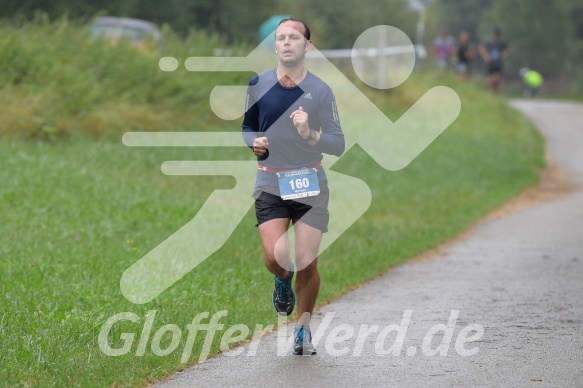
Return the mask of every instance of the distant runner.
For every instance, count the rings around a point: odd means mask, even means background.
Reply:
[[[454,70],[457,75],[459,80],[463,81],[467,78],[470,71],[470,63],[474,56],[474,48],[470,41],[470,37],[468,32],[464,31],[459,34],[458,45],[456,51],[456,62]]]
[[[449,35],[447,29],[442,29],[439,34],[434,40],[432,50],[436,58],[436,64],[437,68],[442,69],[447,67],[449,63],[452,56],[455,52],[455,41],[453,37]]]
[[[482,58],[486,63],[487,67],[488,83],[493,92],[497,94],[499,91],[503,69],[503,61],[510,56],[511,52],[508,47],[508,44],[505,40],[501,39],[501,30],[497,27],[492,28],[492,37],[482,45],[480,46],[479,51]]]
[[[539,94],[544,81],[544,79],[542,75],[536,71],[525,67],[520,69],[519,73],[523,81],[524,86],[524,90],[523,95],[531,97],[535,97]]]

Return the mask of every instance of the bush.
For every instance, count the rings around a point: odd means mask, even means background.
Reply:
[[[221,73],[206,77],[190,77],[186,69],[180,68],[174,72],[162,72],[157,65],[160,57],[165,55],[174,56],[182,63],[188,56],[208,56],[223,43],[220,37],[194,30],[182,41],[167,25],[162,28],[165,52],[139,50],[124,44],[115,45],[105,42],[94,42],[90,36],[89,27],[64,18],[51,23],[41,16],[19,26],[12,22],[0,22],[0,95],[0,114],[3,119],[0,125],[0,136],[4,137],[26,139],[30,138],[55,139],[81,134],[96,137],[117,137],[127,130],[187,130],[194,127],[200,130],[212,123],[220,123],[208,108],[208,96],[214,85],[221,83],[246,85],[250,74]]]

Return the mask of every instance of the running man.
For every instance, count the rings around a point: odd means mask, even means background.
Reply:
[[[298,318],[294,332],[294,355],[317,354],[311,342],[310,320],[320,288],[320,279],[317,267],[317,256],[323,233],[327,231],[329,216],[328,209],[329,193],[326,175],[321,163],[324,153],[340,156],[344,151],[345,145],[334,96],[329,86],[307,70],[304,64],[305,55],[311,46],[311,34],[307,25],[299,19],[289,18],[281,21],[275,32],[275,51],[278,56],[277,67],[252,78],[248,86],[246,109],[242,126],[244,140],[258,158],[258,168],[254,195],[258,228],[264,252],[264,265],[275,277],[275,285],[272,296],[273,305],[279,314],[291,315],[297,302]],[[292,285],[294,270],[287,233],[291,221],[295,235],[295,263],[298,270],[294,289]]]
[[[439,34],[434,40],[432,49],[434,54],[436,58],[436,65],[439,70],[445,68],[449,65],[451,57],[455,52],[455,42],[453,37],[449,35],[447,29],[442,29]]]
[[[501,29],[495,26],[492,30],[492,37],[482,45],[480,46],[479,50],[480,54],[487,65],[488,84],[494,93],[497,94],[499,90],[503,68],[503,62],[511,53],[505,40],[501,39]]]
[[[459,80],[462,81],[466,79],[470,71],[470,63],[474,56],[474,50],[473,46],[470,41],[469,33],[463,30],[459,35],[457,48],[456,53],[456,62],[454,70],[457,75]]]

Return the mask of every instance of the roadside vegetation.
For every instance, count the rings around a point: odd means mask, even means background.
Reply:
[[[197,151],[187,148],[125,148],[120,139],[126,131],[240,131],[240,121],[224,122],[213,115],[207,100],[214,85],[245,85],[252,74],[222,73],[194,74],[183,69],[168,73],[158,70],[159,53],[92,42],[86,27],[64,20],[53,22],[38,20],[17,28],[5,23],[0,25],[0,212],[0,385],[51,386],[142,386],[198,361],[204,337],[197,339],[187,365],[180,362],[188,324],[201,312],[229,311],[222,321],[226,329],[238,323],[251,328],[278,322],[271,303],[272,278],[263,267],[253,211],[249,212],[224,247],[150,303],[134,306],[120,293],[119,280],[125,269],[194,217],[213,190],[233,187],[231,178],[165,176],[159,171],[162,161],[206,159],[254,160],[246,147]],[[531,124],[499,98],[472,83],[458,83],[451,74],[437,73],[416,74],[395,90],[381,91],[361,87],[368,97],[394,121],[432,86],[446,85],[457,91],[463,103],[460,118],[406,168],[397,172],[384,171],[359,146],[352,149],[334,166],[334,170],[361,178],[371,187],[373,206],[344,235],[319,258],[323,286],[318,303],[325,304],[359,284],[459,234],[489,212],[538,181],[538,171],[544,167],[542,138]],[[176,351],[162,357],[153,353],[148,343],[143,356],[135,356],[146,315],[151,309],[157,312],[151,335],[165,324],[174,324],[184,331]],[[165,30],[165,53],[182,61],[191,55],[212,55],[213,48],[223,45],[221,38],[194,31],[184,40]],[[128,321],[117,324],[109,337],[111,347],[122,347],[121,333],[136,333],[133,345],[127,354],[115,357],[103,355],[98,346],[98,335],[106,319],[121,312],[133,312],[141,318],[136,324]],[[211,346],[211,355],[219,352],[219,334]],[[170,346],[171,335],[162,337],[161,348]]]

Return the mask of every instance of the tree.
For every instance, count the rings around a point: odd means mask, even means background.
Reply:
[[[337,0],[333,2],[327,2],[315,0],[282,0],[275,2],[268,0],[168,0],[163,2],[156,0],[89,0],[85,1],[69,0],[3,0],[0,4],[0,14],[4,18],[11,18],[17,14],[29,19],[39,11],[46,13],[53,20],[67,14],[69,18],[85,21],[100,12],[113,16],[121,16],[141,18],[160,24],[168,24],[180,35],[185,36],[192,28],[201,29],[224,36],[228,42],[241,41],[256,45],[259,25],[270,16],[274,14],[291,14],[306,21],[314,29],[317,48],[349,48],[363,31],[370,27],[380,24],[387,24],[395,26],[403,30],[412,38],[417,15],[409,6],[407,0],[358,0]]]
[[[493,0],[492,9],[483,18],[479,28],[483,36],[487,36],[492,26],[497,25],[502,29],[503,35],[509,42],[514,54],[509,61],[509,65],[515,70],[523,66],[531,67],[543,72],[550,74],[564,68],[568,60],[573,40],[574,29],[570,13],[571,8],[568,0],[517,0],[510,2],[506,0]]]
[[[492,6],[492,0],[436,0],[430,7],[430,11],[431,15],[430,20],[431,30],[435,36],[441,28],[447,28],[451,34],[457,34],[462,31],[468,31],[472,40],[477,41],[480,33],[479,26],[484,15]]]
[[[357,7],[354,0],[336,0],[335,2],[311,1],[304,1],[305,7],[300,8],[306,13],[306,18],[316,18],[316,25],[320,25],[324,28],[319,33],[318,39],[320,43],[316,46],[320,48],[351,48],[359,35],[367,29],[377,25],[391,25],[404,31],[414,41],[414,28],[417,16],[413,9],[409,7],[407,2],[403,0],[359,0]]]

